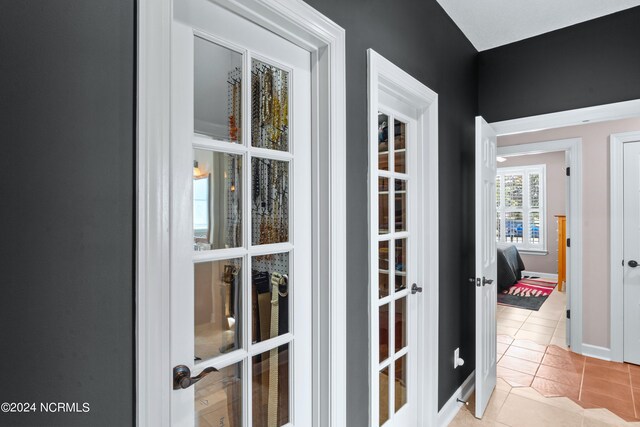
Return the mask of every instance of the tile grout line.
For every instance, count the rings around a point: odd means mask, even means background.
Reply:
[[[583,388],[584,379],[586,368],[586,356],[585,359],[583,361],[583,365],[581,379],[580,387],[579,392],[578,400],[581,401]]]

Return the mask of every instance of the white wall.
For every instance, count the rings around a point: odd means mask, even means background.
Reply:
[[[609,136],[614,133],[640,131],[640,118],[629,119],[596,123],[500,137],[497,145],[504,146],[572,138],[582,138],[583,152],[583,305],[583,343],[610,348],[610,296],[609,229],[610,225],[609,214]]]

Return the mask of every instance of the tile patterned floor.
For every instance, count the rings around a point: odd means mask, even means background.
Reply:
[[[509,307],[498,306],[498,383],[483,419],[478,421],[473,415],[474,410],[472,397],[469,407],[462,408],[450,426],[454,427],[475,425],[494,426],[570,426],[587,427],[628,425],[640,426],[640,366],[603,361],[569,352],[565,344],[565,295],[555,290],[538,312]]]

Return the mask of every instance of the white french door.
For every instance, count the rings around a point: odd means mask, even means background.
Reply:
[[[171,290],[171,361],[174,368],[174,390],[171,399],[171,418],[173,426],[228,427],[255,426],[311,426],[312,405],[311,202],[311,58],[308,52],[207,0],[187,0],[174,3],[172,32],[171,111]]]
[[[407,111],[402,112],[400,103],[393,106],[380,102],[378,109],[376,140],[372,145],[376,160],[371,177],[372,182],[371,213],[372,233],[371,242],[372,322],[372,425],[389,426],[417,426],[419,405],[418,398],[418,362],[422,360],[418,332],[418,313],[423,284],[419,283],[418,272],[419,255],[418,202],[420,184],[417,173],[417,154],[416,150],[417,122]]]
[[[497,252],[495,232],[496,222],[496,161],[497,139],[495,131],[482,117],[476,117],[476,123],[475,174],[476,186],[475,190],[476,210],[476,350],[475,389],[476,396],[475,417],[482,418],[496,383],[497,365],[496,308],[497,304]]]

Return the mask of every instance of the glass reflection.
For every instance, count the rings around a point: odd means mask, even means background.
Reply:
[[[289,345],[286,344],[253,357],[252,362],[252,396],[253,426],[268,427],[278,427],[289,423],[289,365]]]
[[[193,180],[193,218],[194,250],[198,251],[238,247],[242,246],[242,156],[199,149],[194,149]]]
[[[217,140],[240,143],[241,134],[242,54],[197,36],[194,39],[194,133],[205,135]]]
[[[406,281],[407,244],[407,239],[399,239],[395,241],[395,292],[406,289],[407,285]]]
[[[251,161],[252,172],[252,245],[259,245],[285,242],[289,241],[289,162],[255,157]]]
[[[400,173],[406,173],[406,124],[398,120],[394,120],[394,132],[395,136],[394,141],[394,154],[395,172]]]
[[[389,378],[389,366],[379,372],[379,426],[382,426],[389,418],[389,385],[390,387]]]
[[[194,340],[195,344],[194,353],[197,361],[211,358],[240,348],[242,325],[241,303],[242,287],[242,258],[228,260],[198,263],[194,264]]]
[[[289,90],[289,73],[285,71],[258,60],[252,58],[251,105],[251,140],[252,146],[257,147],[282,151],[289,151],[289,124],[288,120],[289,102],[288,96]]]
[[[291,288],[289,277],[289,253],[284,253],[252,257],[252,264],[252,342],[255,343],[267,340],[289,332],[289,292]]]
[[[389,157],[388,127],[388,123],[389,119],[388,116],[383,113],[378,113],[378,168],[385,171],[389,169],[388,161]]]
[[[211,373],[195,384],[194,404],[195,408],[195,427],[201,427],[221,426],[228,427],[242,427],[242,363],[238,363]]]
[[[404,355],[395,361],[395,412],[399,411],[407,402],[407,355]]]

